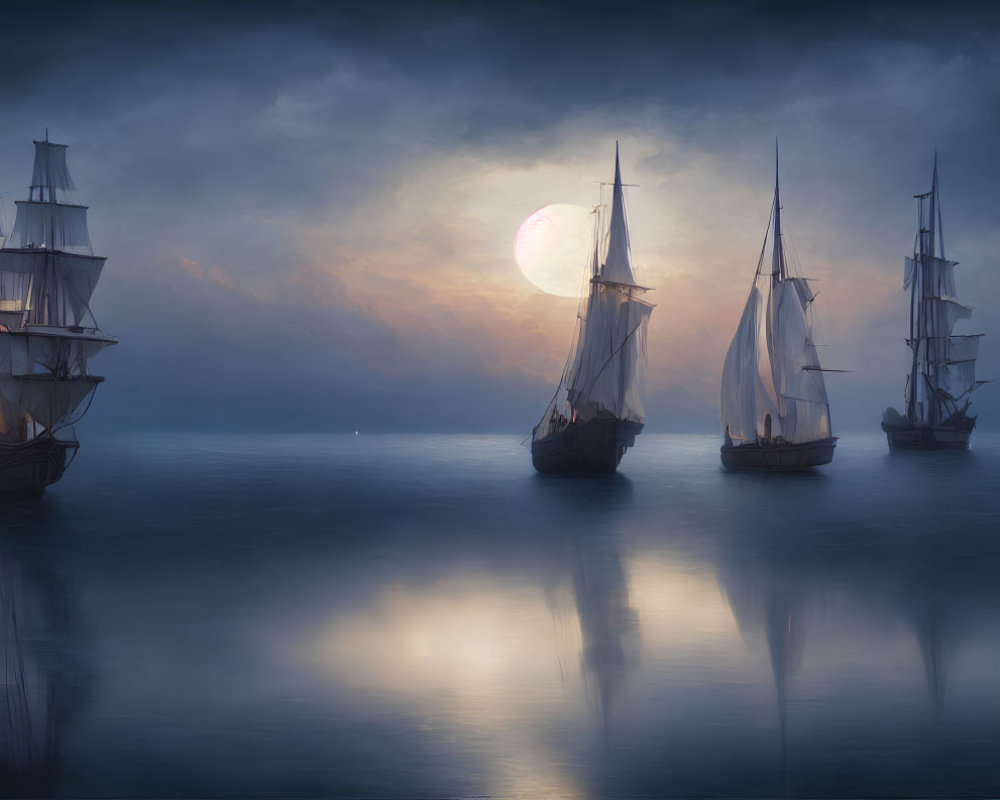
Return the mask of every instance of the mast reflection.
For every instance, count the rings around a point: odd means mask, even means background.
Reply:
[[[552,492],[579,523],[570,527],[577,532],[571,544],[573,593],[581,638],[581,670],[588,692],[595,698],[600,712],[605,736],[609,736],[609,721],[614,698],[625,683],[628,669],[637,667],[639,615],[631,603],[627,574],[623,564],[623,547],[621,527],[615,522],[632,501],[632,482],[622,474],[610,477],[565,479],[539,477],[546,491]]]
[[[729,603],[744,642],[751,646],[761,638],[766,639],[775,691],[780,737],[782,795],[788,795],[788,700],[790,685],[800,670],[805,645],[809,606],[812,600],[810,585],[799,577],[796,572],[745,554],[738,564],[726,564],[719,572],[720,586]]]
[[[90,676],[77,655],[80,634],[71,585],[50,562],[44,543],[26,541],[28,536],[7,535],[0,539],[0,652],[5,712],[0,715],[0,796],[32,796],[53,794],[61,776],[64,737],[78,716],[87,695]],[[44,534],[45,524],[28,532],[31,538]],[[37,513],[50,518],[52,511],[37,509]]]

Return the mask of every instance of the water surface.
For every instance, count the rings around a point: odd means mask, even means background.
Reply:
[[[7,713],[0,715],[0,793],[49,796],[294,797],[699,797],[999,795],[1000,733],[1000,437],[976,433],[971,453],[888,455],[882,437],[844,437],[832,465],[807,475],[731,475],[720,470],[716,437],[642,435],[614,478],[570,479],[537,476],[518,436],[123,436],[86,442],[76,464],[42,501],[4,499],[0,555],[0,626]]]

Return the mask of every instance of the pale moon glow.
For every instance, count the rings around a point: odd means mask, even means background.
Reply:
[[[514,253],[515,259],[524,276],[538,288],[547,293],[567,297],[579,297],[585,285],[585,275],[593,250],[593,231],[594,217],[590,209],[578,205],[557,203],[545,206],[531,214],[519,227],[515,240]]]

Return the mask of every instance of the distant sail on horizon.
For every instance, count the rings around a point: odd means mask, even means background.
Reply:
[[[975,379],[975,366],[981,334],[956,335],[953,330],[958,321],[971,318],[972,308],[958,302],[954,273],[958,262],[950,261],[945,256],[938,182],[937,157],[935,153],[931,191],[915,196],[918,202],[918,223],[913,255],[904,259],[904,290],[909,291],[907,343],[912,353],[911,369],[905,383],[905,410],[902,415],[894,408],[885,409],[882,422],[890,449],[966,449],[977,418],[968,414],[972,392],[985,382]]]
[[[88,304],[107,258],[93,255],[87,223],[87,207],[69,200],[75,188],[66,163],[67,146],[51,142],[34,140],[35,156],[28,200],[16,200],[16,221],[0,248],[0,490],[41,494],[46,486],[58,481],[79,446],[71,427],[83,416],[102,377],[89,374],[88,359],[118,340],[101,333]]]
[[[625,452],[645,425],[641,394],[648,322],[653,306],[642,298],[648,288],[635,283],[617,144],[610,216],[605,230],[602,207],[595,209],[594,241],[590,266],[589,293],[581,305],[577,336],[556,392],[532,434],[532,461],[539,472],[614,472]]]

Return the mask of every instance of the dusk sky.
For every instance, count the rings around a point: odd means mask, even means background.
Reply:
[[[100,327],[122,340],[91,365],[106,376],[84,428],[316,431],[531,431],[555,388],[572,338],[578,301],[543,293],[523,277],[513,257],[514,236],[525,217],[546,203],[595,204],[601,181],[611,180],[616,139],[621,147],[634,261],[656,307],[649,328],[646,410],[649,431],[717,431],[721,364],[749,290],[772,204],[775,136],[780,140],[783,224],[807,277],[815,278],[823,366],[852,371],[827,378],[834,431],[877,430],[885,406],[900,406],[907,368],[903,258],[913,251],[917,194],[928,190],[937,150],[946,253],[957,262],[958,298],[976,309],[965,330],[984,333],[978,377],[1000,378],[1000,13],[986,3],[662,3],[654,9],[632,4],[405,3],[249,3],[234,4],[50,4],[5,19],[0,174],[5,233],[13,221],[13,201],[27,196],[35,137],[65,143],[80,202],[88,204],[94,253],[110,256],[92,305]],[[988,384],[973,397],[980,428],[1000,429],[1000,384]]]

